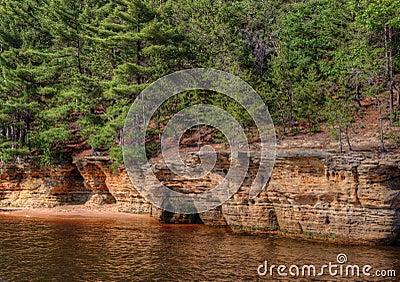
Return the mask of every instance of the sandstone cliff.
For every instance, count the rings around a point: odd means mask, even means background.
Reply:
[[[88,189],[96,192],[98,200],[92,201],[95,204],[107,204],[116,203],[120,211],[142,214],[149,214],[151,211],[151,206],[147,201],[143,199],[133,186],[129,178],[125,169],[119,168],[114,171],[110,167],[111,161],[106,157],[86,157],[74,162],[84,179],[84,186]]]
[[[121,211],[136,213],[151,213],[161,221],[180,223],[201,222],[214,226],[228,226],[235,231],[250,233],[277,233],[290,236],[347,242],[379,242],[386,243],[398,240],[400,232],[400,156],[396,153],[380,155],[368,152],[342,155],[321,150],[285,149],[279,150],[272,177],[260,195],[253,200],[248,199],[249,188],[258,168],[257,160],[252,158],[246,179],[238,192],[226,203],[214,210],[194,216],[177,215],[158,210],[145,201],[134,188],[125,170],[121,168],[116,171],[110,170],[110,161],[105,157],[86,157],[69,166],[37,169],[28,165],[3,168],[0,177],[0,206],[38,207],[65,204],[78,204],[95,205],[115,203]],[[229,154],[220,154],[216,165],[212,173],[202,180],[185,180],[172,174],[163,163],[156,163],[158,178],[167,186],[175,190],[201,192],[211,188],[229,170]],[[199,156],[191,155],[192,161],[196,163]]]
[[[56,205],[71,203],[78,204],[85,203],[90,196],[92,191],[86,189],[83,184],[83,178],[75,166],[62,166],[42,168],[37,168],[27,164],[24,165],[13,165],[1,169],[0,174],[0,206],[25,207],[52,207]]]
[[[124,212],[141,213],[150,213],[151,205],[141,197],[137,191],[133,188],[125,170],[121,169],[114,171],[109,167],[110,163],[109,158],[99,157],[88,157],[77,161],[73,165],[67,166],[48,167],[38,168],[32,165],[27,164],[23,165],[13,165],[1,169],[0,174],[0,207],[24,207],[28,208],[43,207],[53,207],[57,205],[70,204],[83,204],[93,206],[107,204],[116,204],[119,210]]]
[[[278,230],[285,234],[320,239],[336,239],[347,242],[362,241],[372,241],[393,242],[398,238],[400,231],[400,155],[386,155],[380,158],[363,154],[340,155],[330,154],[323,151],[310,151],[286,150],[278,153],[272,177],[266,188],[255,201],[248,201],[247,196],[248,190],[239,191],[230,202],[224,204],[222,208],[223,214],[229,225],[244,232]]]

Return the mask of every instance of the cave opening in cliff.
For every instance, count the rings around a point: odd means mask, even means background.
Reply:
[[[160,222],[165,223],[190,224],[204,224],[199,214],[179,214],[164,210],[163,210],[161,215],[160,218]]]

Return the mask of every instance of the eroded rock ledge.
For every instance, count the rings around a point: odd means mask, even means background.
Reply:
[[[398,241],[400,233],[400,156],[395,153],[378,156],[373,153],[367,152],[342,155],[321,150],[286,149],[279,150],[272,177],[260,195],[254,200],[247,199],[250,185],[258,167],[257,160],[252,158],[247,176],[240,190],[226,203],[214,210],[194,216],[169,214],[151,207],[133,187],[125,170],[121,168],[116,171],[111,170],[109,160],[105,157],[88,157],[75,161],[74,165],[39,169],[27,165],[2,168],[0,178],[0,206],[25,207],[48,207],[64,204],[76,204],[97,205],[115,202],[120,211],[151,214],[164,222],[201,222],[214,226],[228,226],[235,231],[253,233],[276,233],[299,237],[346,242],[368,242],[391,243]],[[189,189],[197,192],[208,189],[229,169],[229,155],[221,154],[214,170],[207,178],[200,181],[184,181],[170,173],[162,163],[157,164],[157,176],[171,189]]]
[[[244,189],[235,195],[232,200],[222,206],[222,212],[227,222],[232,228],[244,231],[271,231],[278,230],[285,234],[292,235],[300,235],[307,238],[324,239],[334,239],[345,242],[364,241],[377,242],[393,242],[399,239],[400,227],[400,155],[386,155],[379,159],[375,156],[363,154],[340,155],[330,154],[323,151],[309,151],[287,150],[278,153],[272,177],[266,188],[254,202],[247,199],[248,189]]]

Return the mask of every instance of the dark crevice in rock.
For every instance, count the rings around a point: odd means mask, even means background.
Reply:
[[[303,234],[304,233],[303,228],[299,221],[297,223],[297,229],[299,234]]]
[[[84,179],[77,168],[73,168],[68,175],[65,177],[63,185],[59,186],[55,185],[55,183],[50,183],[49,187],[55,187],[50,191],[50,195],[55,197],[59,204],[73,204],[71,205],[83,204],[87,201],[89,197],[89,193],[87,191],[84,186]]]
[[[326,224],[330,224],[330,220],[329,216],[326,216],[325,223]]]
[[[358,167],[356,166],[351,169],[353,175],[354,187],[354,191],[352,196],[354,197],[354,201],[352,202],[354,205],[361,206],[361,203],[358,196],[359,184],[359,180]]]
[[[82,178],[84,179],[84,186],[88,192],[88,197],[85,204],[91,205],[114,204],[116,203],[116,200],[109,190],[106,183],[106,175],[98,165],[90,163],[78,163],[77,166]]]
[[[204,223],[202,219],[198,213],[194,214],[182,214],[174,213],[169,211],[163,210],[153,207],[152,206],[152,211],[151,216],[155,218],[161,222],[161,223],[172,224],[202,224]]]

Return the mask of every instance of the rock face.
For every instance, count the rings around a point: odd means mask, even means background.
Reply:
[[[230,226],[234,231],[250,233],[281,233],[289,236],[346,242],[379,242],[386,243],[398,240],[400,232],[400,156],[394,153],[380,156],[370,153],[353,153],[344,155],[318,150],[279,150],[271,179],[262,192],[253,201],[248,198],[251,184],[258,169],[257,159],[251,158],[247,175],[239,191],[227,202],[219,208],[199,215],[203,223],[214,226]],[[175,190],[191,189],[196,192],[200,187],[201,191],[209,189],[204,181],[189,180],[183,182],[162,171],[167,168],[158,165],[158,176],[163,184]],[[211,174],[222,176],[229,168],[229,157],[219,154],[219,159]]]
[[[29,165],[11,166],[1,169],[0,180],[0,207],[52,207],[65,204],[81,204],[90,205],[117,204],[119,210],[124,212],[141,213],[149,214],[151,210],[151,205],[141,197],[132,185],[128,176],[124,169],[118,169],[114,171],[109,167],[110,163],[109,158],[99,157],[87,157],[69,166],[63,166],[38,168]]]
[[[106,157],[86,157],[80,160],[76,160],[75,163],[80,173],[84,177],[84,186],[93,191],[95,196],[92,204],[108,204],[117,203],[119,211],[141,214],[151,214],[151,206],[147,201],[143,199],[133,186],[125,169],[121,168],[118,168],[114,170],[110,168],[111,161]]]
[[[0,174],[0,206],[25,207],[51,207],[62,204],[82,204],[86,202],[92,192],[83,186],[83,178],[75,166],[61,166],[41,169],[26,165],[16,165],[1,169]]]
[[[280,229],[285,232],[303,235],[309,237],[336,238],[346,241],[360,240],[373,241],[394,241],[399,236],[400,230],[400,157],[395,155],[388,155],[380,159],[363,155],[353,154],[349,156],[322,154],[318,152],[312,152],[306,156],[290,151],[278,157],[272,178],[267,188],[268,199],[273,203]]]
[[[343,241],[363,240],[368,241],[394,241],[399,236],[400,230],[400,157],[395,155],[388,155],[380,159],[358,154],[353,154],[349,156],[333,155],[317,152],[310,152],[306,155],[295,151],[287,151],[278,155],[272,178],[267,188],[268,200],[272,202],[280,230],[286,233],[301,234],[306,237],[327,238],[337,238]]]
[[[0,176],[0,206],[39,207],[50,207],[62,204],[76,204],[97,205],[115,203],[121,211],[151,214],[162,222],[185,223],[203,223],[208,225],[221,227],[228,226],[237,232],[283,234],[289,236],[346,242],[377,242],[386,243],[398,240],[400,232],[400,155],[393,153],[379,156],[371,153],[354,153],[343,155],[322,150],[287,149],[278,151],[272,176],[265,188],[255,199],[249,200],[248,196],[250,187],[258,168],[258,161],[252,157],[246,178],[238,192],[226,203],[211,211],[191,216],[172,214],[153,207],[135,190],[124,168],[111,170],[109,158],[103,157],[87,157],[75,161],[74,165],[38,169],[28,165],[2,168]],[[220,154],[212,173],[202,180],[184,180],[170,172],[165,164],[159,162],[154,164],[157,176],[163,184],[177,191],[200,193],[210,189],[224,177],[229,169],[229,154]],[[191,161],[194,165],[199,162],[198,156],[191,155]]]

